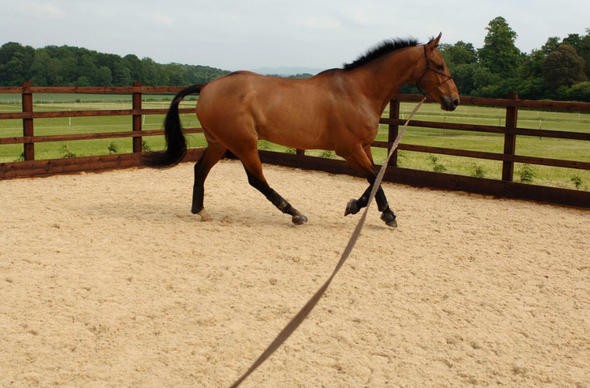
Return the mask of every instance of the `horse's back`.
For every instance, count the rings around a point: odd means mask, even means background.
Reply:
[[[238,71],[208,83],[202,90],[200,96],[200,100],[205,99],[215,99],[223,97],[235,101],[245,101],[246,98],[252,98],[256,97],[260,99],[271,100],[278,98],[292,99],[303,93],[309,94],[319,87],[316,77],[305,79],[292,79],[258,74],[253,72],[245,71]]]
[[[253,136],[290,147],[305,148],[330,148],[331,145],[326,132],[329,117],[334,117],[328,112],[334,109],[336,101],[324,81],[320,79],[290,79],[261,75],[246,71],[234,73],[211,82],[202,89],[197,108],[197,114],[204,128],[216,136],[229,136],[228,130],[236,134],[236,131],[246,132]]]

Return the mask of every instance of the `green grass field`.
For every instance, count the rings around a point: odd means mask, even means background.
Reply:
[[[401,143],[500,153],[503,151],[503,135],[475,132],[409,127]],[[398,164],[402,167],[424,170],[432,170],[463,175],[500,179],[502,163],[497,161],[400,151]],[[124,116],[106,117],[85,117],[46,119],[35,120],[35,135],[43,135],[131,131],[131,118]],[[55,111],[107,109],[130,109],[132,97],[128,96],[35,94],[34,111]],[[84,156],[131,152],[132,138],[102,140],[40,143],[35,145],[36,159],[50,159],[68,156]],[[517,139],[516,153],[520,155],[590,162],[590,142],[520,136]],[[514,180],[543,185],[590,190],[590,171],[531,165],[516,164]],[[504,125],[505,110],[500,108],[461,106],[454,112],[444,112],[435,104],[425,104],[414,118],[418,120],[495,125]],[[518,126],[524,128],[590,132],[590,114],[535,111],[520,109]],[[0,120],[0,137],[22,136],[22,124],[20,120]],[[22,145],[0,145],[0,163],[19,160],[22,156]],[[20,95],[0,95],[0,112],[16,112],[20,110]],[[172,96],[144,96],[143,108],[167,108]],[[163,115],[145,115],[143,119],[143,129],[162,129]],[[163,136],[144,137],[144,144],[150,151],[164,148]],[[188,135],[188,142],[190,147],[201,147],[206,144],[203,135]],[[199,123],[194,114],[186,114],[181,116],[184,127],[198,127]],[[260,142],[260,148],[288,152],[294,151],[266,142]],[[383,161],[386,155],[386,149],[372,148],[376,163]],[[307,154],[335,157],[334,153],[311,149]],[[402,103],[401,114],[403,119],[413,107],[412,103]],[[377,140],[387,140],[387,126],[381,126]],[[195,100],[184,100],[181,107],[194,107]]]

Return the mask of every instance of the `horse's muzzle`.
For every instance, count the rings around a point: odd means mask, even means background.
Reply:
[[[441,108],[447,111],[454,111],[460,103],[460,100],[458,96],[443,96],[441,99]]]

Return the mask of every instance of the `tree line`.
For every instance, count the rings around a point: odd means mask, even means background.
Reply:
[[[542,47],[523,54],[515,45],[517,35],[503,17],[497,17],[488,23],[483,47],[476,49],[473,44],[460,41],[453,44],[441,45],[440,50],[447,63],[461,94],[473,96],[503,98],[513,92],[518,93],[521,98],[590,101],[590,28],[585,35],[571,34],[564,38],[550,37]],[[136,55],[121,56],[96,52],[82,48],[66,46],[49,46],[37,49],[11,42],[0,46],[0,86],[16,86],[28,81],[40,86],[129,86],[135,81],[154,86],[166,85],[177,86],[208,82],[230,72],[212,67],[178,64],[159,64],[148,58],[139,59]],[[418,92],[414,87],[405,87],[404,92]]]
[[[440,50],[462,95],[502,98],[513,92],[526,99],[544,99],[590,101],[590,29],[586,29],[586,35],[570,34],[566,38],[550,37],[542,47],[523,54],[514,44],[518,34],[511,29],[504,17],[497,17],[488,23],[483,48],[475,49],[472,44],[460,41],[452,45],[441,45]]]
[[[129,86],[135,81],[140,81],[143,85],[154,86],[179,86],[192,84],[205,83],[230,72],[207,66],[178,64],[159,64],[148,58],[139,59],[136,55],[127,55],[123,57],[112,54],[107,54],[76,47],[66,46],[49,46],[37,49],[17,43],[10,42],[0,46],[0,85],[7,86],[16,86],[30,80],[35,86]]]

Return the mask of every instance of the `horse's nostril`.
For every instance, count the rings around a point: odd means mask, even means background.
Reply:
[[[456,98],[452,100],[452,104],[456,107],[460,104],[460,102],[458,98]]]

